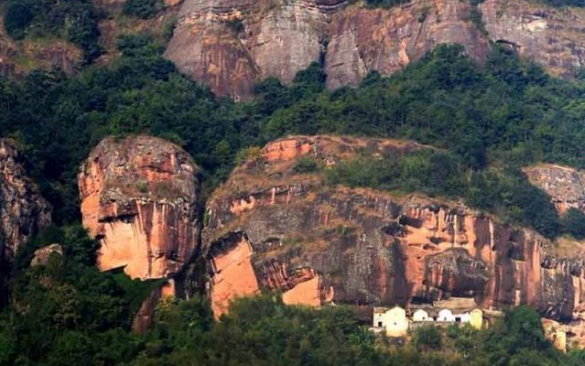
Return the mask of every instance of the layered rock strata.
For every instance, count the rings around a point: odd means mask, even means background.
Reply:
[[[297,136],[276,141],[266,146],[261,157],[247,162],[236,169],[228,181],[213,194],[207,207],[208,221],[203,233],[203,254],[209,263],[210,295],[216,315],[225,312],[231,299],[269,289],[281,292],[285,302],[318,306],[330,303],[343,303],[367,307],[430,302],[455,296],[473,298],[483,309],[500,309],[523,304],[533,306],[545,317],[565,321],[578,321],[585,313],[585,276],[582,257],[562,256],[557,246],[531,230],[512,227],[491,216],[473,210],[460,203],[435,200],[416,195],[400,196],[387,192],[327,185],[322,170],[299,174],[295,168],[299,158],[313,159],[322,167],[331,166],[360,154],[371,154],[381,158],[425,148],[419,144],[398,141],[321,136],[311,137]]]
[[[573,168],[551,164],[542,164],[523,169],[532,184],[543,190],[550,195],[555,206],[560,213],[564,213],[571,208],[576,208],[581,210],[585,210],[585,172]]]

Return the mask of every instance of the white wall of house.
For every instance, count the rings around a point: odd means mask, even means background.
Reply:
[[[433,318],[429,316],[428,312],[424,310],[420,309],[417,309],[413,314],[412,320],[415,322],[433,321]]]
[[[455,322],[455,317],[450,309],[444,309],[439,312],[437,321],[442,322]]]

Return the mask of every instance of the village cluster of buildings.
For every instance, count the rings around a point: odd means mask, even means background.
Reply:
[[[497,318],[504,316],[501,311],[479,309],[474,299],[466,298],[451,298],[447,300],[436,301],[432,304],[410,305],[408,309],[397,306],[390,308],[379,307],[374,308],[372,329],[375,333],[384,334],[389,337],[398,338],[407,336],[409,331],[425,325],[446,326],[454,325],[459,326],[468,325],[476,329],[485,329]],[[563,352],[567,352],[568,334],[561,324],[548,319],[543,319],[543,326],[547,337],[557,349]]]
[[[433,324],[438,326],[445,325],[463,325],[467,324],[476,329],[482,329],[484,326],[484,311],[478,308],[476,302],[471,298],[451,298],[447,300],[436,301],[432,304],[418,305],[411,305],[408,310],[398,306],[391,308],[375,308],[373,315],[373,330],[377,332],[383,332],[390,337],[401,337],[406,336],[409,330],[420,326]]]

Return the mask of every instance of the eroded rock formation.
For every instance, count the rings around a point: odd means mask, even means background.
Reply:
[[[585,40],[583,36],[585,20],[585,9],[565,7],[558,8],[548,7],[536,1],[502,0],[486,0],[480,6],[483,22],[492,42],[507,44],[515,49],[522,56],[546,67],[549,72],[560,76],[569,75],[585,66]]]
[[[523,169],[532,184],[543,190],[550,195],[555,206],[560,213],[564,213],[570,208],[575,208],[585,210],[585,172],[573,168],[550,164],[542,164]]]
[[[0,139],[0,303],[4,302],[2,292],[5,288],[10,265],[18,248],[24,244],[42,229],[48,226],[51,220],[51,209],[49,204],[40,194],[37,188],[26,175],[23,160],[18,151],[15,142],[8,139]]]
[[[496,218],[477,212],[459,203],[434,200],[416,195],[400,196],[372,190],[327,186],[322,172],[296,174],[294,167],[299,157],[310,157],[323,166],[329,166],[360,153],[383,157],[425,148],[418,144],[399,141],[320,136],[314,137],[299,136],[278,140],[265,147],[261,158],[247,162],[236,169],[229,180],[213,194],[207,208],[208,223],[203,232],[203,253],[210,264],[210,288],[214,311],[222,313],[232,297],[256,293],[264,288],[282,292],[285,302],[309,304],[316,306],[333,302],[367,306],[374,306],[428,302],[453,296],[474,298],[484,309],[499,309],[527,303],[549,318],[565,321],[580,319],[585,309],[585,275],[582,258],[558,253],[558,246],[528,229],[519,229],[502,223]]]
[[[361,2],[355,3],[344,0],[264,0],[260,1],[240,0],[185,0],[180,13],[178,25],[164,55],[174,62],[181,71],[206,84],[218,95],[227,95],[240,99],[249,98],[256,83],[269,77],[276,77],[286,84],[292,81],[296,73],[314,62],[322,62],[327,76],[327,87],[332,88],[347,85],[357,85],[368,72],[375,70],[386,76],[417,60],[440,44],[461,43],[472,58],[482,61],[489,51],[489,41],[503,43],[518,50],[520,54],[541,64],[556,74],[567,75],[585,65],[585,40],[582,36],[582,25],[585,21],[585,13],[582,9],[552,8],[520,0],[487,0],[482,4],[474,21],[474,13],[469,1],[451,0],[418,0],[388,9],[372,9]]]
[[[101,142],[93,151],[82,167],[78,178],[82,204],[83,225],[99,240],[101,245],[98,255],[98,266],[102,271],[123,267],[125,272],[133,278],[148,279],[170,277],[180,271],[193,254],[197,246],[199,229],[198,216],[200,193],[199,169],[190,156],[180,148],[165,140],[144,136],[138,136],[119,140],[109,138]]]

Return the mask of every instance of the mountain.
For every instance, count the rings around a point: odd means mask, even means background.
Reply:
[[[581,0],[77,0],[0,0],[0,364],[53,366],[238,365],[317,365],[582,366],[585,361],[585,123],[584,35],[585,5]],[[393,314],[409,314],[415,307],[462,306],[484,315],[483,330],[463,326],[429,327],[414,325],[404,338],[388,339],[370,326],[377,308],[400,306]]]
[[[237,99],[249,99],[258,81],[274,76],[287,85],[292,82],[296,74],[314,62],[322,63],[327,79],[327,87],[333,89],[347,85],[356,86],[369,72],[376,71],[383,75],[388,75],[419,59],[440,44],[462,44],[471,57],[481,62],[485,59],[492,44],[502,44],[518,51],[520,55],[541,65],[555,75],[569,76],[585,65],[585,40],[582,36],[581,24],[585,23],[585,10],[577,8],[556,8],[533,1],[487,0],[482,2],[451,0],[416,0],[388,8],[369,6],[365,3],[345,0],[247,1],[221,0],[217,1],[185,0],[182,6],[174,34],[167,47],[165,56],[176,64],[179,70],[208,85],[217,94],[231,96]]]

